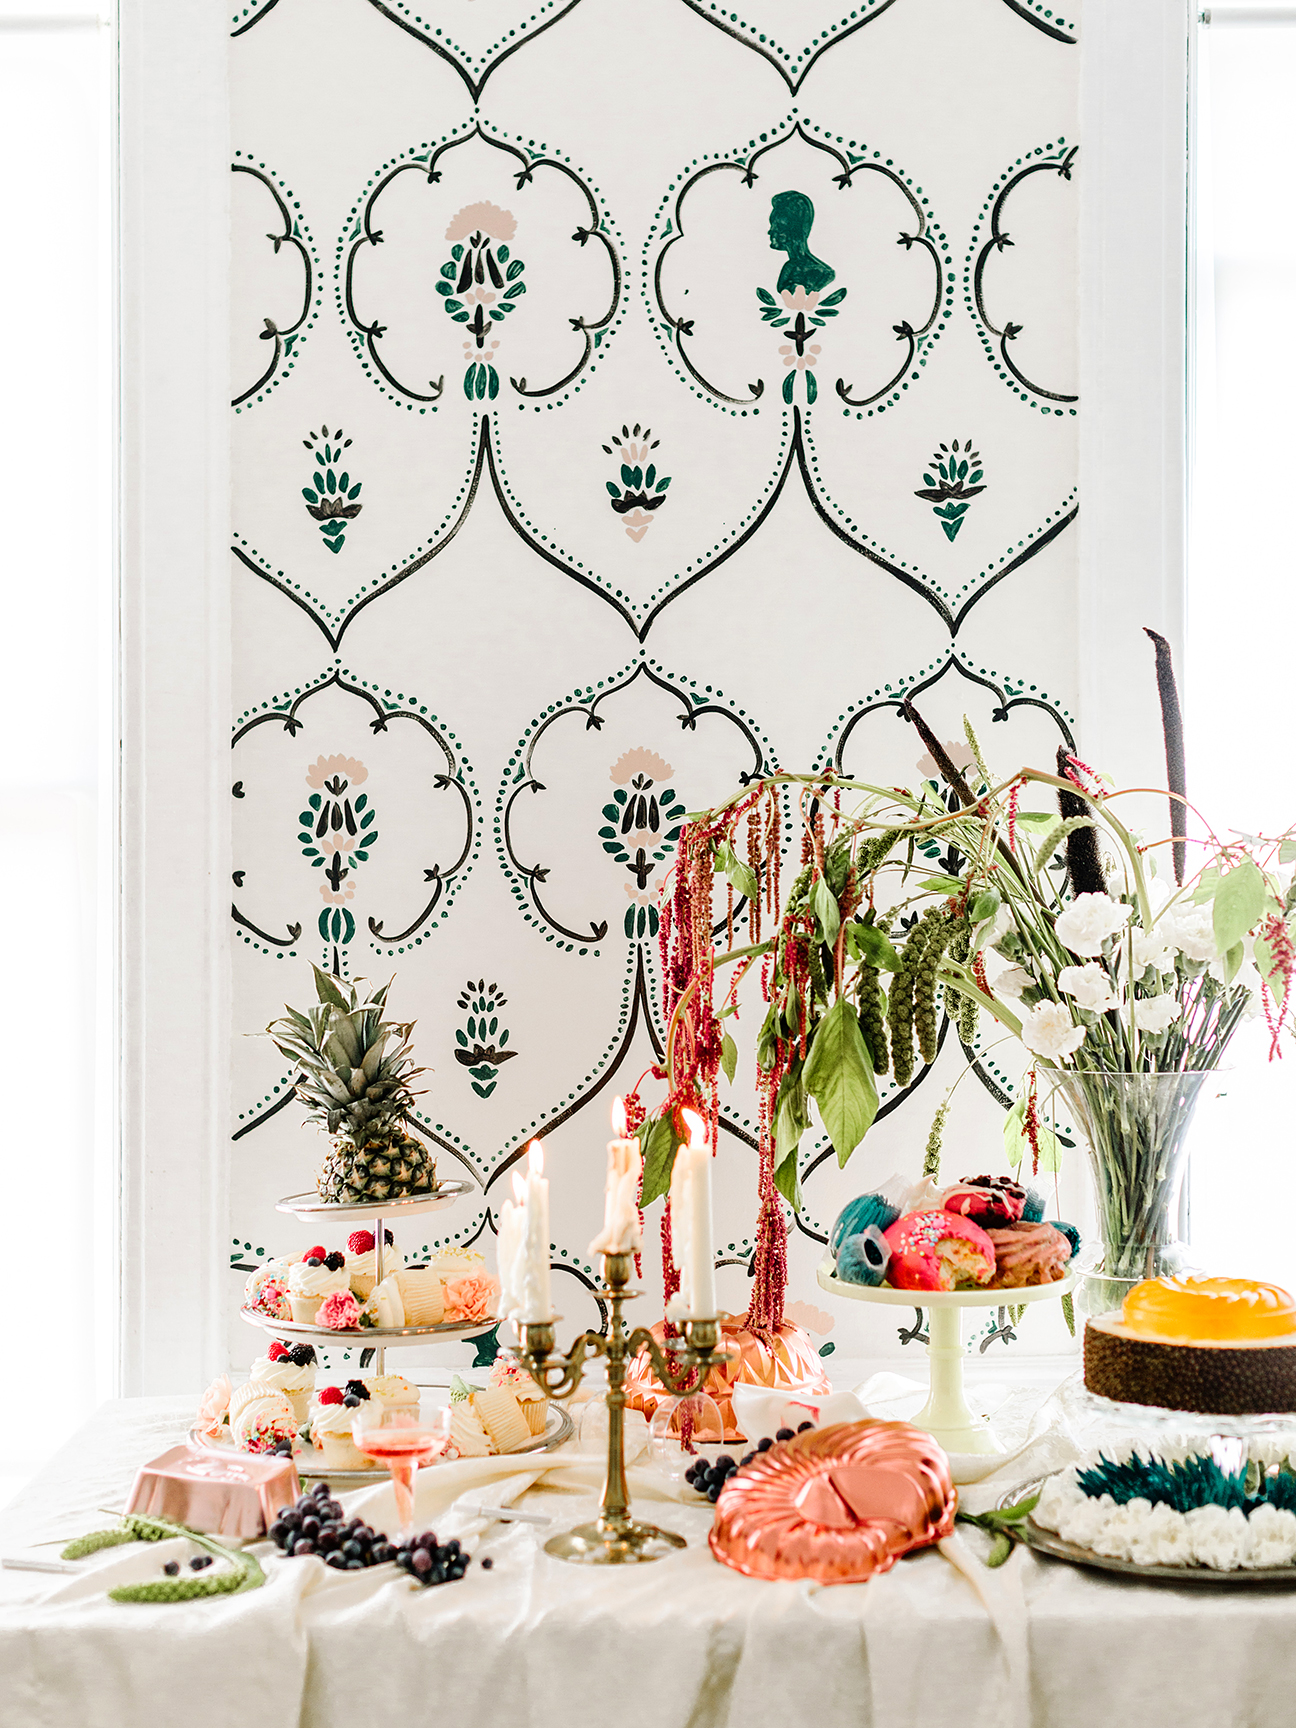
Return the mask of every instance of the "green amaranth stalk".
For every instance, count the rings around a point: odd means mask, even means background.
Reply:
[[[119,1602],[166,1602],[194,1600],[218,1595],[241,1593],[264,1585],[266,1575],[256,1558],[248,1552],[232,1549],[212,1537],[160,1518],[131,1514],[125,1516],[119,1529],[95,1532],[69,1543],[61,1552],[64,1559],[75,1560],[113,1545],[138,1541],[158,1542],[182,1536],[217,1559],[228,1562],[226,1569],[187,1577],[166,1577],[160,1580],[119,1586],[107,1592],[110,1599]]]

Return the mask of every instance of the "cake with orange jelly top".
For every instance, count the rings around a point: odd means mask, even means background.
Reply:
[[[1214,1415],[1241,1415],[1296,1410],[1296,1302],[1282,1287],[1254,1280],[1186,1277],[1147,1279],[1130,1290],[1120,1310],[1088,1320],[1084,1340],[1084,1381],[1088,1390],[1113,1401]]]

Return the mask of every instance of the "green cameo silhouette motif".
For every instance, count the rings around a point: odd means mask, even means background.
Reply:
[[[773,195],[771,203],[769,234],[771,250],[787,252],[787,260],[780,273],[776,287],[780,294],[800,288],[815,294],[822,293],[835,278],[835,270],[810,252],[808,242],[815,215],[812,199],[800,191],[790,190]]]
[[[787,260],[778,278],[776,294],[758,286],[756,290],[763,321],[780,331],[786,328],[788,340],[779,347],[786,370],[782,388],[783,401],[792,403],[797,374],[804,375],[806,402],[813,405],[818,394],[814,370],[822,345],[809,339],[836,317],[847,292],[843,286],[826,295],[824,291],[835,278],[835,271],[810,251],[808,241],[814,218],[813,201],[805,194],[791,189],[774,195],[771,202],[769,233],[771,250],[787,252]]]

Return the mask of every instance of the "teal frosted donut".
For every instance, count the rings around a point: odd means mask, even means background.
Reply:
[[[880,1193],[869,1193],[851,1200],[840,1212],[832,1228],[829,1244],[830,1252],[836,1255],[845,1239],[874,1226],[879,1233],[886,1231],[900,1216],[899,1208],[893,1205]]]
[[[878,1286],[883,1282],[891,1257],[891,1251],[881,1230],[875,1225],[869,1225],[862,1231],[846,1237],[839,1246],[836,1257],[837,1276],[845,1281],[868,1286]]]

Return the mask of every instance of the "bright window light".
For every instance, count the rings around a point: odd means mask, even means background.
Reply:
[[[1196,225],[1193,500],[1186,671],[1189,793],[1207,818],[1255,833],[1274,833],[1296,819],[1296,776],[1291,769],[1290,677],[1291,597],[1296,569],[1287,445],[1296,379],[1296,228],[1291,219],[1288,131],[1296,72],[1296,6],[1213,5],[1199,33],[1196,115]],[[1271,1277],[1296,1286],[1296,1243],[1278,1222],[1296,1198],[1296,1045],[1287,1037],[1282,1061],[1268,1063],[1269,1036],[1262,1020],[1239,1030],[1220,1099],[1203,1102],[1193,1144],[1192,1239],[1207,1269]]]
[[[8,1290],[20,1293],[21,1324],[9,1327],[3,1349],[4,1376],[42,1420],[11,1425],[0,1437],[0,1504],[9,1498],[110,1390],[113,1306],[111,1277],[95,1249],[111,1211],[112,1142],[98,1127],[110,1100],[111,1070],[99,1031],[111,968],[100,961],[111,922],[111,853],[104,836],[112,616],[111,278],[109,268],[109,33],[97,18],[27,0],[21,6],[0,4],[0,159],[6,164],[8,259],[0,278],[0,324],[7,332],[0,454],[4,491],[3,553],[6,646],[0,688],[0,905],[4,910],[4,977],[0,992],[0,1033],[9,1072],[0,1161]]]

